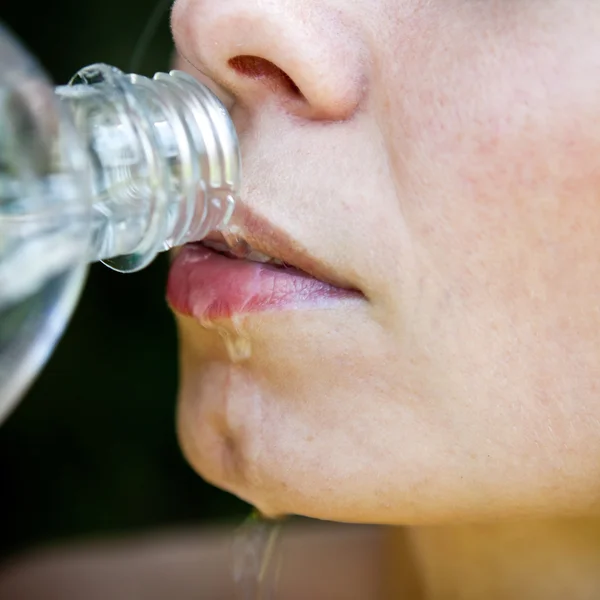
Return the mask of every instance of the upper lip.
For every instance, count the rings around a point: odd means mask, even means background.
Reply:
[[[240,227],[235,236],[249,245],[251,249],[282,261],[287,265],[304,272],[316,279],[340,288],[357,290],[350,282],[336,274],[321,261],[309,252],[298,240],[294,239],[282,229],[268,219],[257,214],[247,207],[239,204],[236,208],[237,217],[236,224]],[[227,242],[227,237],[218,232],[212,232],[203,241]]]

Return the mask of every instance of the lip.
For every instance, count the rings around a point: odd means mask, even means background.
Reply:
[[[172,308],[178,313],[196,318],[200,321],[231,317],[236,314],[278,310],[291,310],[328,307],[345,300],[364,298],[362,294],[345,281],[332,274],[324,264],[306,252],[302,246],[274,225],[246,210],[239,210],[238,215],[242,224],[240,235],[253,249],[281,260],[288,266],[284,267],[227,257],[199,243],[186,244],[177,254],[171,266],[167,288],[167,299]],[[222,235],[216,234],[207,239],[222,239]]]

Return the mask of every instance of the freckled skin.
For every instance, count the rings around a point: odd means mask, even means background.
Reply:
[[[238,98],[233,112],[244,156],[244,203],[297,238],[324,264],[364,293],[367,300],[322,309],[256,313],[242,320],[253,351],[248,361],[232,364],[217,333],[179,316],[182,358],[179,427],[184,452],[201,475],[272,514],[291,513],[344,521],[414,524],[503,516],[581,514],[597,506],[600,457],[598,374],[600,352],[600,5],[594,0],[558,0],[419,1],[379,0],[177,0],[173,13],[173,31],[180,53]],[[235,57],[259,57],[280,69],[256,71],[257,65]],[[282,85],[281,71],[294,83]]]

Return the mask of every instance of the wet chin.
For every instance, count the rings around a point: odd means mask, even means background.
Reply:
[[[385,381],[386,374],[396,371],[390,363],[391,351],[380,327],[375,327],[364,307],[349,306],[341,309],[255,315],[238,323],[239,330],[250,342],[250,356],[236,363],[227,351],[223,339],[231,334],[231,325],[222,324],[223,329],[207,330],[191,318],[179,317],[181,349],[181,379],[178,418],[180,441],[187,458],[200,475],[210,482],[237,495],[270,515],[299,514],[319,518],[350,521],[378,521],[382,506],[392,504],[394,491],[382,485],[396,470],[386,457],[398,455],[392,448],[398,443],[388,420],[402,418],[410,432],[411,425],[410,409],[395,401],[395,383]]]

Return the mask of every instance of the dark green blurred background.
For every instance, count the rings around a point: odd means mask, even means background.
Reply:
[[[124,276],[94,265],[79,307],[55,353],[23,402],[0,428],[0,506],[3,524],[0,539],[0,558],[38,544],[97,535],[117,535],[152,528],[243,517],[249,507],[204,483],[187,465],[179,452],[174,431],[174,413],[177,375],[175,326],[164,302],[166,261],[164,256],[140,274]],[[129,71],[139,37],[155,9],[155,2],[146,0],[59,0],[44,3],[4,2],[0,18],[18,35],[57,83],[65,83],[78,68],[94,62],[107,62]],[[137,70],[145,75],[168,68],[172,45],[168,27],[169,5],[165,4],[162,17]]]

